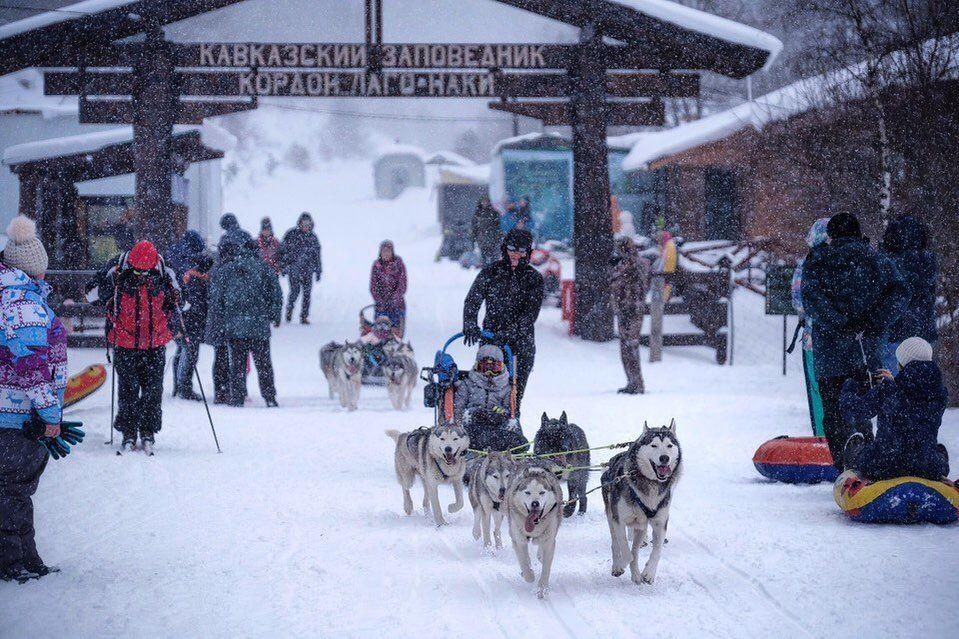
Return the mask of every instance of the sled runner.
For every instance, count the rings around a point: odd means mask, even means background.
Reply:
[[[754,465],[761,475],[779,482],[797,484],[815,484],[824,481],[834,481],[838,475],[825,438],[821,437],[791,437],[783,435],[768,441],[759,447],[753,457]]]
[[[101,364],[95,364],[72,376],[68,380],[64,396],[63,408],[67,408],[76,404],[91,395],[104,385],[107,378],[107,374],[106,367]]]
[[[866,523],[896,523],[900,524],[925,522],[939,524],[949,524],[959,520],[959,489],[950,483],[914,477],[904,477],[874,482],[862,478],[853,470],[847,470],[835,481],[834,498],[837,504],[851,520]]]

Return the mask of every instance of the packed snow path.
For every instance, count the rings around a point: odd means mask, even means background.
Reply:
[[[67,461],[51,462],[36,499],[39,548],[44,558],[64,572],[24,586],[0,583],[0,637],[525,637],[698,637],[957,636],[959,625],[954,606],[959,579],[956,528],[855,525],[845,520],[832,501],[830,485],[796,487],[766,483],[753,470],[750,456],[761,442],[780,433],[803,434],[808,421],[797,368],[784,380],[777,369],[778,322],[760,317],[759,298],[742,297],[736,307],[741,354],[734,367],[717,367],[705,349],[668,349],[661,365],[644,365],[649,395],[632,399],[614,394],[622,380],[616,344],[587,344],[566,338],[556,310],[545,310],[538,326],[539,354],[524,406],[526,435],[532,437],[542,411],[568,413],[595,445],[628,440],[650,425],[677,418],[687,471],[674,500],[669,536],[655,586],[640,586],[610,576],[609,536],[598,491],[590,495],[589,513],[566,520],[560,530],[549,598],[540,602],[522,579],[510,547],[490,557],[471,536],[472,515],[468,506],[438,531],[420,510],[405,518],[385,428],[406,429],[430,423],[431,412],[419,406],[404,414],[392,411],[383,389],[364,388],[359,412],[347,413],[329,400],[316,360],[320,344],[357,334],[357,310],[367,302],[367,272],[380,239],[391,237],[410,269],[409,332],[421,366],[461,322],[461,302],[473,274],[432,259],[438,244],[433,201],[422,191],[385,204],[364,197],[367,168],[355,165],[318,182],[287,175],[230,197],[246,228],[254,229],[265,211],[281,229],[306,207],[316,213],[326,266],[309,327],[283,325],[272,341],[281,409],[265,409],[251,376],[252,403],[243,409],[213,408],[223,454],[216,455],[202,405],[168,398],[155,458],[134,454],[117,457],[108,445],[109,388],[70,412],[87,423],[88,439]],[[952,412],[941,432],[946,445],[959,454],[959,415]],[[99,352],[73,351],[71,369],[102,359]],[[209,391],[209,351],[200,365]],[[323,205],[310,204],[315,193],[323,193]]]

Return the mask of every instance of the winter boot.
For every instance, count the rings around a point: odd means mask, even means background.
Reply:
[[[23,584],[31,580],[39,578],[37,574],[28,571],[22,568],[7,568],[0,571],[0,581],[15,582]]]
[[[279,406],[277,401],[274,397],[273,399],[266,399],[266,406],[272,408],[278,407]]]
[[[865,436],[861,433],[857,432],[850,436],[846,443],[843,451],[842,460],[843,470],[854,469],[860,453],[865,443]]]
[[[124,438],[121,446],[120,451],[123,453],[133,452],[135,450],[136,442],[135,438]]]
[[[154,456],[154,441],[152,437],[143,437],[141,440],[141,444],[143,452],[148,456]]]
[[[310,325],[310,321],[308,318],[304,317],[300,319],[300,323],[303,325]]]
[[[47,566],[39,559],[35,562],[26,562],[24,566],[26,571],[36,576],[36,578],[40,578],[50,574],[60,572],[59,567]]]
[[[643,394],[644,392],[643,388],[638,388],[634,386],[627,385],[626,387],[621,388],[617,390],[617,393],[622,394],[634,395],[639,394]]]
[[[200,395],[196,394],[193,389],[181,389],[179,395],[183,399],[193,401],[201,401],[202,399]]]

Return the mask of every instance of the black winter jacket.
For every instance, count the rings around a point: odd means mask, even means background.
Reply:
[[[516,269],[512,269],[506,257],[481,270],[470,289],[464,304],[464,330],[477,325],[480,306],[485,302],[486,310],[483,322],[483,329],[494,333],[498,341],[504,341],[516,350],[535,347],[535,322],[539,314],[543,297],[543,279],[541,274],[524,259],[519,264]]]
[[[853,380],[847,380],[842,390],[841,405],[844,419],[850,423],[859,423],[878,416],[875,441],[865,444],[854,466],[865,478],[876,481],[903,476],[916,476],[938,481],[948,473],[949,467],[946,458],[937,448],[938,432],[949,396],[943,384],[941,374],[935,363],[916,361],[905,366],[893,381],[882,381],[871,389]]]
[[[298,228],[293,228],[285,234],[281,245],[279,263],[283,272],[291,277],[303,279],[322,276],[321,246],[315,232],[304,232]]]

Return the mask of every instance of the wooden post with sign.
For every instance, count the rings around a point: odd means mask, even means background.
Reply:
[[[140,56],[133,67],[135,80],[132,93],[134,138],[133,145],[134,162],[136,167],[135,184],[136,229],[138,238],[151,240],[160,251],[165,251],[174,240],[172,190],[173,160],[172,155],[173,133],[178,97],[174,82],[174,56],[168,42],[164,40],[162,29],[158,27],[149,30]]]
[[[650,308],[650,317],[649,360],[651,364],[662,360],[665,305],[665,274],[656,272],[651,279]]]
[[[584,339],[592,341],[608,341],[614,337],[610,281],[610,259],[613,248],[612,224],[610,214],[610,191],[607,153],[605,112],[606,69],[600,52],[602,37],[592,24],[581,29],[580,41],[570,73],[573,87],[570,103],[573,153],[573,188],[574,210],[573,239],[576,264],[575,299],[576,333]]]

